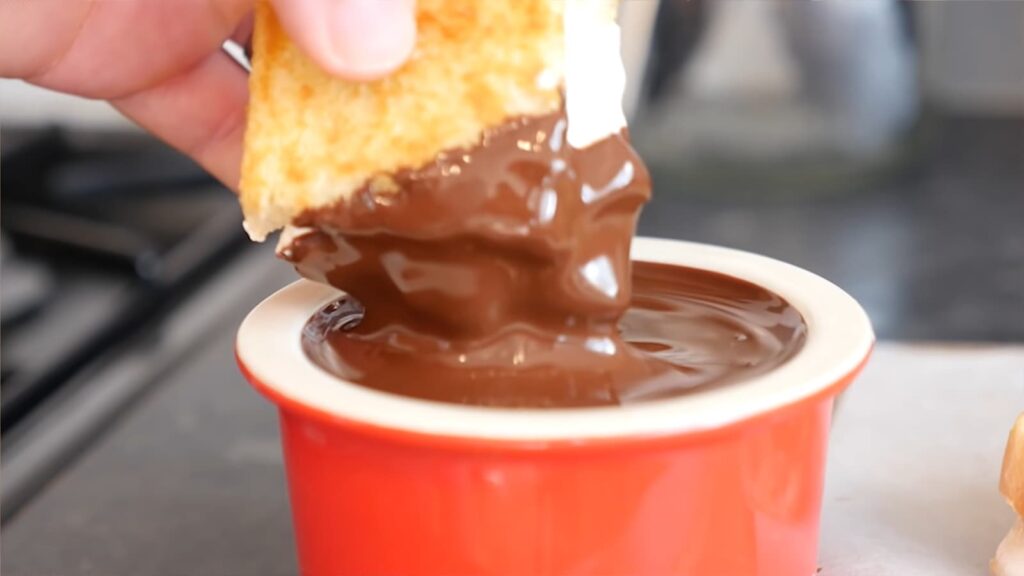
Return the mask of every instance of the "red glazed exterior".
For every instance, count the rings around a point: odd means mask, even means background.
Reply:
[[[433,436],[347,421],[284,397],[241,366],[252,384],[280,407],[282,437],[302,574],[310,576],[617,575],[775,576],[814,575],[828,431],[834,397],[854,378],[860,367],[815,395],[724,428],[657,437],[600,439],[565,442],[522,442]]]
[[[833,402],[863,367],[874,341],[869,319],[855,301],[829,282],[784,263],[733,250],[683,242],[637,238],[633,246],[634,259],[706,269],[754,282],[783,296],[802,313],[809,329],[806,344],[793,358],[766,375],[704,394],[608,409],[518,411],[457,407],[388,395],[337,380],[314,366],[302,353],[298,337],[309,314],[338,296],[332,289],[302,280],[276,293],[254,309],[240,327],[237,352],[242,370],[252,385],[278,406],[301,571],[308,576],[812,576],[815,572],[826,450]]]

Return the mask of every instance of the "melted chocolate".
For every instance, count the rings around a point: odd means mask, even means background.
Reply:
[[[487,131],[474,147],[445,151],[427,165],[374,178],[339,205],[308,211],[293,224],[307,229],[280,252],[306,277],[342,288],[352,297],[317,315],[308,326],[303,340],[307,353],[327,370],[349,380],[391,392],[443,401],[502,406],[584,406],[610,404],[674,395],[698,385],[735,380],[782,361],[802,339],[801,322],[774,333],[770,327],[796,313],[772,295],[735,281],[711,281],[707,299],[687,300],[693,290],[677,293],[677,282],[649,269],[636,277],[649,290],[631,299],[629,248],[640,206],[649,198],[650,176],[623,134],[613,135],[581,150],[565,142],[566,120],[563,112],[540,117],[515,119]],[[761,317],[730,306],[731,296],[781,308]],[[696,301],[715,313],[688,314]],[[622,339],[618,326],[632,299],[633,308],[620,323],[632,346]],[[790,340],[761,337],[763,329]]]
[[[779,297],[751,283],[709,272],[650,263],[634,263],[632,302],[614,337],[565,337],[552,343],[546,335],[523,325],[507,329],[490,341],[465,349],[436,348],[432,351],[399,347],[358,333],[363,308],[349,297],[326,306],[308,321],[301,340],[306,354],[323,369],[339,377],[386,392],[430,400],[477,405],[515,407],[573,407],[615,405],[672,397],[744,380],[778,366],[802,348],[805,335],[804,322],[795,309]]]
[[[553,332],[609,334],[629,302],[629,248],[640,206],[649,198],[650,183],[647,171],[623,135],[613,135],[583,150],[576,149],[565,143],[566,121],[563,113],[516,119],[486,132],[477,147],[443,152],[431,164],[370,182],[340,205],[305,213],[294,224],[316,230],[297,238],[282,253],[304,276],[336,286],[355,297],[369,311],[360,329],[365,333],[402,325],[405,331],[462,341],[491,337],[510,324],[525,323]]]

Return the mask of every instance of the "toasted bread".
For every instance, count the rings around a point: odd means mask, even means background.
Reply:
[[[1024,413],[1016,421],[1010,433],[1004,455],[1000,485],[1000,491],[1019,516],[1024,516]]]
[[[1017,513],[1018,519],[997,549],[996,556],[991,562],[992,573],[998,576],[1024,576],[1024,520],[1020,519],[1024,516],[1024,413],[1016,421],[1010,433],[1004,455],[1000,485],[1000,491],[1008,503]]]
[[[483,1],[417,0],[418,37],[412,58],[392,76],[364,84],[333,77],[320,69],[287,38],[268,2],[257,3],[251,92],[241,184],[241,202],[249,235],[258,240],[286,225],[305,210],[335,204],[372,179],[405,168],[415,168],[433,159],[439,151],[474,144],[486,129],[514,116],[547,114],[559,109],[564,78],[563,0],[489,0]]]
[[[990,567],[994,576],[1024,576],[1024,522],[1019,518],[996,550],[995,558],[990,562]]]

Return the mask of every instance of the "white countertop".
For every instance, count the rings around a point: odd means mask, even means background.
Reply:
[[[820,576],[951,576],[987,574],[988,562],[1014,517],[997,490],[1004,445],[1015,417],[1024,410],[1024,346],[919,345],[881,344],[861,378],[853,384],[839,405],[833,427],[823,513],[820,552]]]

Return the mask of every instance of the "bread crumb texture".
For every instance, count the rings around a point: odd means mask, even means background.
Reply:
[[[394,74],[384,79],[362,83],[335,78],[319,68],[287,38],[268,2],[258,2],[255,22],[251,90],[241,184],[241,201],[248,231],[256,240],[283,226],[304,210],[338,203],[369,179],[401,169],[425,165],[441,150],[474,144],[485,129],[513,116],[545,114],[559,108],[561,83],[538,80],[564,77],[562,0],[417,0],[418,37],[412,58]]]
[[[1005,450],[1000,485],[1000,491],[1019,516],[1024,516],[1024,413],[1017,419],[1010,433]]]

